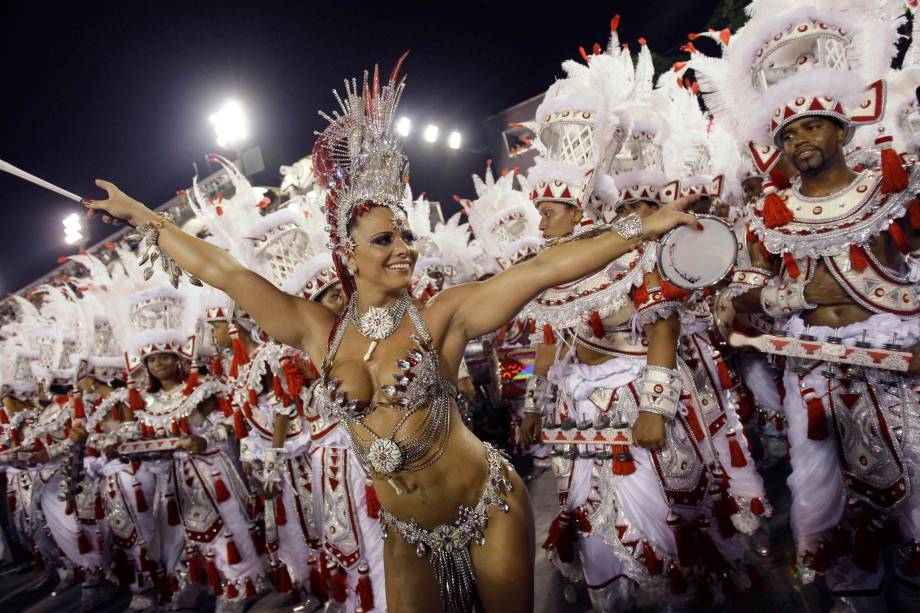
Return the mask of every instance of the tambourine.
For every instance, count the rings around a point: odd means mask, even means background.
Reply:
[[[659,271],[665,280],[678,288],[690,291],[711,287],[728,275],[734,265],[737,252],[737,239],[731,227],[720,218],[709,215],[700,215],[696,217],[704,230],[700,230],[687,226],[680,226],[667,233],[661,241],[658,257]]]

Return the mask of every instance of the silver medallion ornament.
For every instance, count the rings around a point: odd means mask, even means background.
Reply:
[[[402,460],[402,454],[397,443],[391,439],[385,438],[377,438],[370,446],[367,453],[367,458],[371,467],[375,472],[383,474],[389,474],[395,472],[400,465]]]
[[[390,307],[371,307],[364,314],[357,315],[357,294],[353,294],[347,310],[348,317],[356,326],[361,334],[372,341],[364,357],[364,362],[369,360],[379,341],[389,337],[396,331],[410,301],[407,291],[403,291],[395,304]]]

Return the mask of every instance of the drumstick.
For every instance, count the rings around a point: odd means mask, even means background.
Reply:
[[[0,170],[23,179],[34,184],[38,185],[78,203],[83,200],[81,197],[41,179],[14,166],[0,159]]]

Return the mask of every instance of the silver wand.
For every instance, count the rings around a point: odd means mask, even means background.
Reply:
[[[45,188],[62,196],[79,203],[82,199],[81,197],[41,179],[14,166],[0,159],[0,170]]]

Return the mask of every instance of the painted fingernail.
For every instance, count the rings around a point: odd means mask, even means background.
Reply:
[[[704,226],[701,223],[697,222],[696,227],[697,229],[701,231],[704,230]]]
[[[86,198],[80,200],[81,204],[87,206],[91,205],[94,201],[89,199],[84,199]]]

